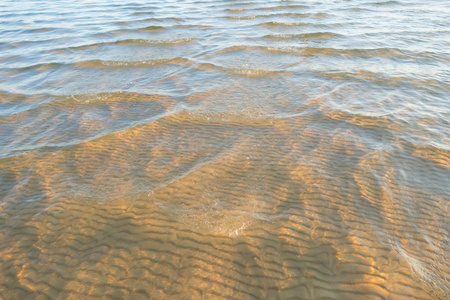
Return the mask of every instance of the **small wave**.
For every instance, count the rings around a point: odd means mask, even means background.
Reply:
[[[78,45],[69,47],[59,48],[53,49],[49,51],[53,54],[62,54],[67,52],[80,51],[91,49],[97,49],[101,47],[113,46],[117,45],[124,46],[138,46],[142,45],[153,46],[167,46],[187,44],[191,43],[197,40],[197,38],[184,38],[180,39],[174,39],[168,40],[160,39],[156,40],[148,39],[128,39],[113,41],[109,41]]]
[[[28,95],[11,93],[0,91],[0,117],[9,117],[26,111],[35,109],[41,105],[53,101],[54,97],[49,95],[43,94]]]
[[[169,45],[186,44],[191,43],[196,40],[198,39],[195,38],[181,38],[183,39],[163,40],[159,40],[139,39],[131,39],[119,40],[115,42],[111,43],[113,44],[122,45]]]
[[[206,29],[213,28],[213,26],[209,25],[201,25],[188,24],[184,25],[176,25],[172,26],[172,28],[189,29]]]
[[[45,72],[51,70],[57,69],[63,67],[68,67],[72,66],[78,68],[86,69],[95,68],[133,68],[146,67],[167,65],[171,64],[184,65],[191,65],[194,63],[192,61],[186,58],[180,57],[174,57],[176,58],[162,59],[145,60],[137,61],[126,61],[104,60],[93,60],[83,61],[72,63],[61,63],[57,62],[38,64],[24,67],[16,68],[12,68],[8,70],[12,73],[30,71],[32,70],[38,72]]]
[[[238,9],[225,9],[226,12],[237,13],[241,13],[245,11],[246,11],[246,9],[240,8]]]
[[[283,13],[281,14],[277,14],[276,16],[282,17],[286,17],[303,18],[326,18],[331,16],[330,14],[324,13]]]
[[[84,94],[47,97],[40,103],[29,105],[16,114],[20,114],[24,112],[29,116],[26,120],[22,120],[21,132],[5,135],[5,132],[0,132],[1,137],[6,146],[0,154],[0,158],[19,155],[25,152],[46,150],[52,152],[71,147],[109,135],[140,125],[148,124],[182,111],[182,107],[176,105],[175,101],[166,96],[156,95],[149,95],[138,93],[126,93],[119,92],[115,93]],[[61,115],[75,111],[76,117],[61,119]],[[74,129],[78,129],[69,136],[64,133]],[[30,115],[27,111],[33,111]]]
[[[24,72],[33,70],[39,72],[45,72],[49,70],[56,69],[64,66],[68,64],[56,62],[52,62],[50,63],[44,63],[27,66],[23,67],[15,68],[10,68],[9,71],[14,73],[15,72]]]
[[[44,39],[38,40],[40,39],[33,40],[29,40],[17,42],[7,43],[9,42],[0,42],[0,47],[2,50],[19,49],[23,49],[29,47],[38,46],[43,44],[50,45],[54,43],[56,43],[64,39],[60,38],[46,38],[48,39]]]
[[[147,20],[151,21],[160,22],[165,22],[169,21],[174,22],[180,22],[185,21],[181,18],[171,17],[166,17],[162,18],[152,18]]]
[[[134,12],[129,15],[133,16],[139,16],[154,15],[155,13],[151,11],[144,11],[140,12]]]
[[[89,104],[112,103],[125,101],[128,102],[147,102],[164,103],[172,105],[174,103],[167,96],[156,94],[146,94],[131,92],[112,92],[108,93],[93,93],[83,94],[63,95],[59,96],[59,102],[72,105],[77,104]]]
[[[339,81],[346,81],[353,80],[363,82],[371,82],[385,86],[392,86],[396,87],[401,86],[414,86],[415,88],[422,89],[426,88],[430,86],[435,86],[439,84],[439,82],[435,80],[431,79],[421,79],[413,77],[401,76],[389,76],[384,73],[374,72],[364,70],[360,70],[356,72],[320,72],[314,71],[311,73],[321,76],[333,79]]]
[[[324,26],[310,23],[296,22],[298,23],[293,23],[277,22],[273,21],[271,22],[265,22],[258,25],[261,27],[302,27],[309,26],[307,27],[316,26]]]
[[[348,49],[313,47],[283,46],[271,46],[249,45],[237,45],[222,49],[218,53],[225,53],[235,51],[258,51],[272,53],[281,53],[298,55],[303,56],[315,56],[319,55],[330,56],[339,56],[346,57],[344,56],[364,58],[378,57],[391,58],[417,58],[430,59],[428,58],[438,59],[433,52],[416,52],[404,50],[396,48],[378,48],[356,49]]]
[[[225,16],[226,19],[233,20],[249,20],[262,18],[281,17],[302,18],[325,18],[330,16],[329,14],[323,13],[318,13],[314,14],[308,13],[283,13],[279,14],[262,14],[246,15],[242,16],[238,15],[230,16]]]
[[[97,67],[104,68],[135,68],[153,66],[160,66],[164,65],[173,64],[183,65],[192,64],[193,62],[188,59],[180,57],[175,57],[177,58],[165,59],[146,60],[140,61],[122,61],[100,60],[93,60],[78,62],[74,64],[75,67],[84,68],[99,68]]]
[[[137,31],[146,32],[154,32],[163,31],[171,29],[207,29],[212,27],[213,26],[205,25],[193,25],[187,24],[185,25],[181,25],[165,26],[161,26],[153,25],[137,29],[139,30]],[[131,32],[135,30],[133,29],[132,28]]]
[[[21,32],[26,33],[40,33],[53,31],[58,29],[57,28],[49,27],[44,27],[42,28],[38,28],[26,29]]]
[[[306,9],[310,8],[310,7],[306,5],[302,5],[298,4],[299,5],[284,5],[272,6],[260,8],[256,9],[259,10],[276,10],[293,9]]]
[[[255,69],[253,68],[229,68],[222,66],[210,63],[201,63],[195,66],[197,69],[204,70],[218,70],[229,74],[248,77],[267,77],[280,75],[286,73],[286,71],[276,70]]]
[[[244,76],[249,77],[257,77],[276,76],[285,73],[284,71],[272,70],[254,69],[238,68],[226,68],[225,70],[229,73],[236,75]]]
[[[152,25],[153,26],[149,26],[142,28],[140,28],[139,31],[162,31],[167,29],[167,28],[162,26],[158,26]]]
[[[431,54],[424,52],[412,52],[395,48],[379,48],[357,49],[347,49],[325,48],[320,48],[310,47],[308,48],[303,48],[302,54],[307,55],[315,55],[319,54],[324,55],[349,56],[359,57],[363,58],[376,57],[381,57],[412,58],[428,58]]]
[[[250,20],[254,19],[258,17],[269,17],[267,16],[225,16],[226,19],[233,20]]]
[[[377,6],[392,5],[402,5],[402,3],[398,1],[385,1],[383,2],[375,2],[371,4]]]
[[[305,40],[324,39],[329,39],[338,37],[339,35],[329,32],[317,32],[315,33],[294,34],[287,34],[271,35],[267,35],[262,38],[276,40],[286,40],[301,39]]]
[[[57,54],[74,51],[78,51],[105,46],[118,45],[149,45],[162,46],[167,45],[167,46],[183,44],[188,44],[193,42],[197,40],[197,38],[184,38],[180,39],[165,40],[159,39],[160,40],[143,39],[128,39],[113,41],[108,41],[88,44],[84,44],[75,46],[56,49],[52,49],[52,53]]]
[[[236,46],[227,47],[220,50],[216,53],[220,54],[238,51],[254,51],[269,52],[268,49],[268,47],[263,46],[243,45],[234,45]]]

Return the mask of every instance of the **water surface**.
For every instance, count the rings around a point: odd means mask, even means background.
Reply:
[[[100,1],[2,1],[0,5],[0,299],[343,299],[450,299],[450,222],[449,216],[450,180],[450,6],[448,1],[343,1],[225,1]]]

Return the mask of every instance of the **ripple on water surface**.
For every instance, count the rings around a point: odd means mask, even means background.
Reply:
[[[448,70],[448,6],[445,0],[437,0],[432,5],[418,1],[305,1],[179,1],[175,2],[153,1],[30,1],[25,4],[8,0],[0,3],[0,276],[0,299],[21,299],[37,297],[61,298],[188,299],[448,299],[450,292],[449,277],[450,117]]]

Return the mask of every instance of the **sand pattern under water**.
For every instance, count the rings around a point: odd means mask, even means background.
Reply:
[[[450,5],[445,0],[425,1],[274,1],[227,0],[213,1],[98,1],[4,1],[0,5],[0,299],[450,299],[450,101]]]

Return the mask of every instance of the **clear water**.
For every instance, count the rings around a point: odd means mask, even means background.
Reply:
[[[424,1],[337,0],[333,1],[211,1],[1,1],[0,10],[0,299],[229,299],[450,299],[450,248],[450,3],[444,0]]]

